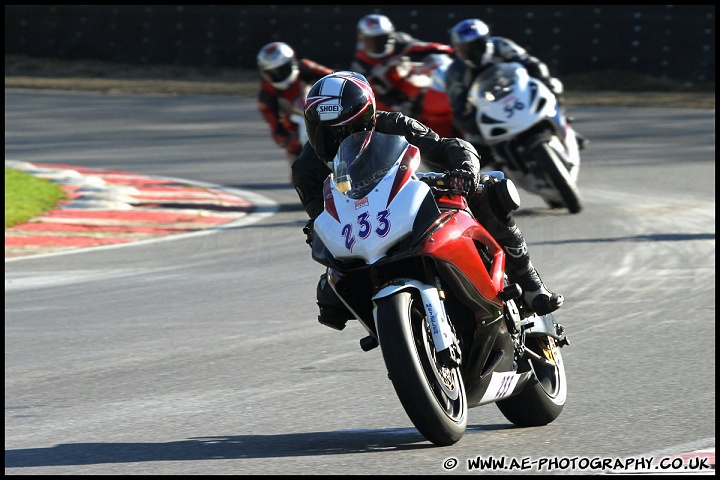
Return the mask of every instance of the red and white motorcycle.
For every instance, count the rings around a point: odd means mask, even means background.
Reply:
[[[520,286],[507,282],[504,251],[468,210],[465,197],[450,189],[444,174],[417,172],[421,160],[418,149],[400,136],[361,131],[344,140],[333,162],[333,170],[324,183],[325,210],[313,222],[312,259],[327,267],[328,282],[368,334],[359,341],[364,352],[380,346],[389,377],[408,417],[424,437],[436,445],[454,445],[465,433],[469,408],[495,403],[507,420],[518,426],[543,426],[555,420],[563,409],[567,395],[565,368],[560,348],[568,343],[553,315],[537,316],[523,305]]]

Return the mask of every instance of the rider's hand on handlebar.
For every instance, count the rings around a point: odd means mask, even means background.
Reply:
[[[449,188],[462,192],[465,197],[472,193],[475,193],[477,184],[476,176],[472,173],[465,170],[457,169],[452,171],[447,175],[449,183]]]

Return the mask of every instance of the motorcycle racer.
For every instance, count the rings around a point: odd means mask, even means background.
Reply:
[[[270,134],[277,145],[285,150],[289,162],[294,161],[302,149],[299,139],[298,130],[298,125],[290,120],[292,106],[301,95],[301,103],[304,103],[304,95],[307,88],[320,78],[334,71],[307,58],[297,59],[295,51],[285,42],[271,42],[260,49],[257,55],[257,64],[262,79],[258,96],[258,107],[260,112],[270,128]]]
[[[375,95],[367,79],[357,72],[344,71],[330,74],[320,79],[311,87],[306,100],[304,112],[308,141],[292,167],[292,179],[300,200],[310,219],[303,230],[307,237],[307,243],[312,244],[313,221],[324,209],[323,183],[331,171],[332,162],[341,142],[351,134],[362,131],[372,131],[403,136],[409,143],[419,148],[423,161],[429,165],[449,172],[451,187],[465,192],[470,210],[506,252],[506,269],[509,278],[523,289],[523,299],[534,312],[545,314],[557,310],[563,303],[563,297],[547,289],[530,259],[525,240],[512,215],[512,211],[520,206],[519,196],[511,181],[505,179],[501,181],[486,174],[480,174],[480,159],[475,148],[468,142],[459,138],[443,138],[420,122],[399,112],[376,110]],[[352,316],[327,282],[326,273],[322,275],[317,287],[317,302],[320,309],[319,323],[341,331]],[[477,194],[479,183],[484,185],[484,193]]]
[[[454,124],[463,134],[465,138],[470,138],[483,157],[491,158],[491,153],[482,143],[482,138],[475,119],[476,113],[475,107],[467,101],[468,93],[473,81],[480,73],[493,64],[508,62],[518,62],[528,70],[529,75],[542,81],[556,97],[560,108],[563,103],[564,86],[560,80],[551,76],[547,65],[536,57],[532,56],[523,48],[508,38],[490,35],[488,24],[478,19],[466,19],[458,23],[449,31],[456,57],[447,70],[445,80],[446,91],[453,113]],[[580,149],[584,148],[587,141],[576,132]]]
[[[370,14],[361,18],[357,25],[357,48],[350,69],[365,76],[373,87],[379,107],[386,110],[400,111],[417,117],[423,88],[412,81],[412,62],[422,62],[428,55],[437,54],[453,55],[453,47],[441,43],[421,41],[404,32],[398,31],[386,15]]]

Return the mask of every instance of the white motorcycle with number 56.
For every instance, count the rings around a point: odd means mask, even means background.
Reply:
[[[570,213],[579,213],[582,209],[582,201],[577,185],[580,163],[579,147],[575,132],[550,89],[539,80],[529,76],[527,70],[519,63],[510,62],[494,65],[481,73],[470,88],[467,101],[477,108],[476,121],[482,136],[482,142],[490,147],[497,163],[493,169],[500,169],[519,186],[529,192],[539,196],[552,208],[567,208]],[[479,140],[465,137],[471,142]]]

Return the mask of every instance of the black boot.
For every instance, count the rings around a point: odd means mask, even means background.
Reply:
[[[576,140],[579,150],[584,150],[589,146],[590,142],[584,135],[580,134],[577,130],[573,128],[575,134]],[[574,117],[568,116],[567,119],[568,123],[570,124],[574,122]]]
[[[506,253],[506,272],[510,281],[518,284],[523,289],[523,300],[536,314],[543,315],[553,312],[562,306],[564,300],[563,296],[553,292],[545,286],[530,259],[525,240],[519,228],[513,224],[504,232],[499,232],[495,237]]]
[[[525,272],[518,274],[514,274],[515,278],[514,280],[523,290],[523,298],[526,304],[535,312],[540,315],[544,315],[552,312],[560,308],[564,301],[564,297],[547,289],[541,279],[537,271],[534,267],[531,262],[528,262]],[[511,278],[510,272],[507,277]]]
[[[344,329],[348,320],[353,319],[354,315],[350,312],[328,283],[327,278],[327,274],[323,274],[320,278],[317,287],[317,302],[320,312],[318,319],[319,323],[339,331]]]
[[[545,287],[537,271],[531,263],[525,240],[512,215],[512,211],[518,208],[520,204],[518,194],[511,182],[487,184],[485,193],[473,196],[469,200],[469,207],[477,219],[484,226],[506,253],[506,272],[510,281],[518,284],[523,289],[523,299],[532,310],[541,315],[557,310],[562,304],[564,300],[562,296],[551,291]]]
[[[575,133],[578,146],[579,150],[583,150],[587,148],[589,146],[590,142],[585,136],[581,134],[576,130]]]

